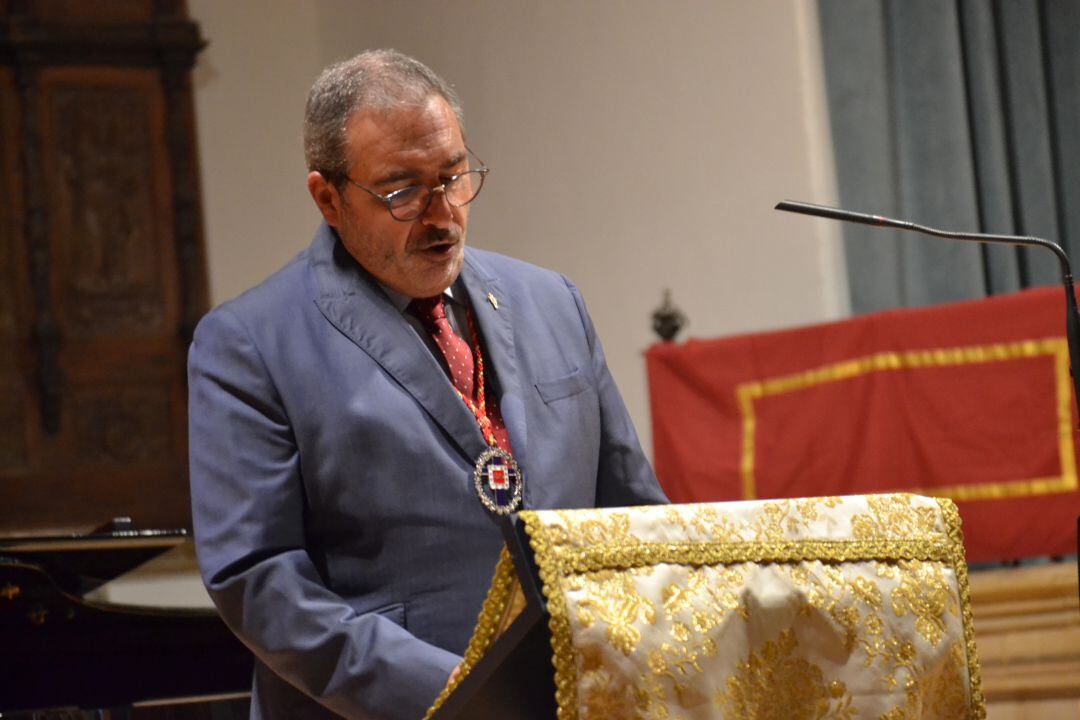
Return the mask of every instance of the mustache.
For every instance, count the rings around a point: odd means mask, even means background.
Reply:
[[[447,243],[456,243],[460,241],[462,236],[461,230],[455,227],[448,228],[430,228],[424,235],[417,239],[415,245],[419,248],[424,249],[435,245]]]

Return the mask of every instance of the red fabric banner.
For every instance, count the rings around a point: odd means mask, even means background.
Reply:
[[[1076,414],[1064,330],[1065,306],[1062,289],[1048,288],[924,309],[891,311],[806,328],[705,341],[656,345],[647,352],[656,472],[673,503],[909,491],[956,499],[963,521],[969,562],[1076,552],[1076,524],[1080,509],[1076,464]]]

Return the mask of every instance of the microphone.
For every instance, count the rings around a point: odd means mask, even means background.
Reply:
[[[1075,401],[1080,415],[1080,378],[1077,373],[1077,363],[1080,358],[1080,312],[1077,307],[1070,264],[1066,253],[1058,244],[1036,237],[957,232],[940,230],[908,221],[797,201],[785,200],[776,204],[775,209],[830,219],[911,231],[945,239],[994,244],[1040,247],[1053,251],[1059,262],[1066,299],[1066,335],[1070,361],[1070,370],[1073,380]]]

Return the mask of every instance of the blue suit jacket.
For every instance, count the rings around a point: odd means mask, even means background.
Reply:
[[[419,718],[442,687],[468,642],[501,546],[500,535],[471,489],[474,459],[487,447],[472,415],[455,393],[439,363],[373,280],[355,262],[324,223],[310,247],[263,284],[210,312],[197,327],[189,362],[191,475],[195,537],[203,578],[225,621],[257,655],[252,717]],[[529,509],[646,504],[666,501],[641,450],[578,291],[563,276],[502,256],[467,248],[461,276],[477,322],[513,450],[525,473],[524,503]]]

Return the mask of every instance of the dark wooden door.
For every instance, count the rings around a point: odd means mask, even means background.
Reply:
[[[207,304],[189,68],[203,43],[181,0],[45,0],[0,2],[0,486],[0,532],[7,534],[84,531],[119,515],[131,516],[139,527],[190,525],[187,479],[185,356],[193,325]]]

